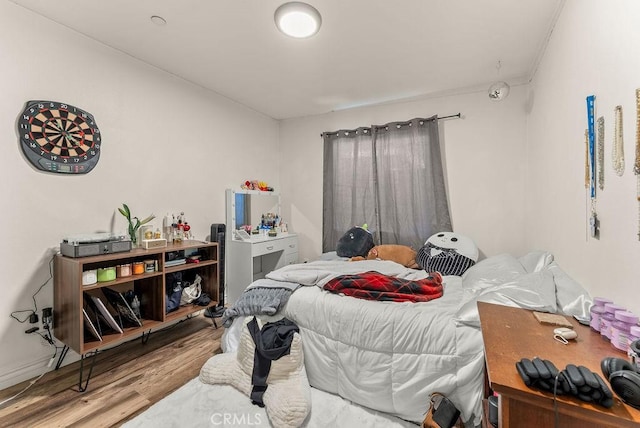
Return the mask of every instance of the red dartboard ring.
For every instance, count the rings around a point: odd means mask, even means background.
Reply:
[[[18,129],[21,145],[27,159],[37,168],[44,171],[69,174],[85,174],[92,170],[98,162],[100,156],[101,140],[100,132],[95,122],[93,115],[77,107],[64,103],[52,101],[28,101],[18,121]]]

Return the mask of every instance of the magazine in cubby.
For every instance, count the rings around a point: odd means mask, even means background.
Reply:
[[[116,311],[120,318],[121,326],[124,327],[128,326],[141,327],[143,326],[141,320],[136,315],[127,301],[123,294],[115,290],[104,287],[102,290],[107,300]]]

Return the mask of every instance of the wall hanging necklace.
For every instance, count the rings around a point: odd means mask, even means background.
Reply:
[[[614,139],[612,151],[613,167],[614,170],[618,176],[622,176],[624,172],[624,160],[623,137],[623,132],[622,119],[623,113],[621,104],[615,107],[615,118]]]
[[[597,179],[598,183],[598,188],[603,191],[604,187],[604,138],[605,140],[604,131],[604,117],[600,116],[597,121],[597,155],[598,175]]]
[[[636,149],[634,167],[634,174],[636,175],[637,187],[638,214],[638,240],[640,240],[640,88],[636,90]]]
[[[27,159],[38,169],[49,172],[71,174],[84,174],[92,170],[99,160],[101,141],[100,132],[91,114],[81,109],[68,104],[51,101],[28,101],[18,121],[18,129],[20,136],[21,145]]]
[[[590,232],[592,238],[599,238],[599,223],[596,211],[596,175],[595,152],[595,120],[594,116],[595,104],[595,96],[591,95],[586,98],[587,108],[588,130],[588,154],[589,176],[589,194],[591,202],[591,207],[589,220]]]

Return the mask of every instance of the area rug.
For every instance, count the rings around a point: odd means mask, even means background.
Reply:
[[[173,393],[158,402],[132,420],[124,424],[122,428],[173,428],[252,427],[271,427],[265,409],[251,404],[249,398],[231,386],[225,385],[211,385],[202,383],[199,379],[195,378]],[[360,427],[375,428],[417,428],[415,424],[351,403],[338,396],[312,388],[312,410],[302,427],[309,428],[343,427],[354,428]]]

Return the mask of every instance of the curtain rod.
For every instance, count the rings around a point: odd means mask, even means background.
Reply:
[[[456,118],[460,119],[461,117],[461,113],[459,112],[460,113],[444,116],[437,116],[436,119],[439,120]],[[325,134],[332,134],[336,132],[334,132],[328,132]],[[323,137],[325,133],[321,133],[320,136]]]
[[[459,113],[446,116],[441,117],[437,117],[438,120],[446,119],[451,118],[461,118],[461,114],[459,111]]]

